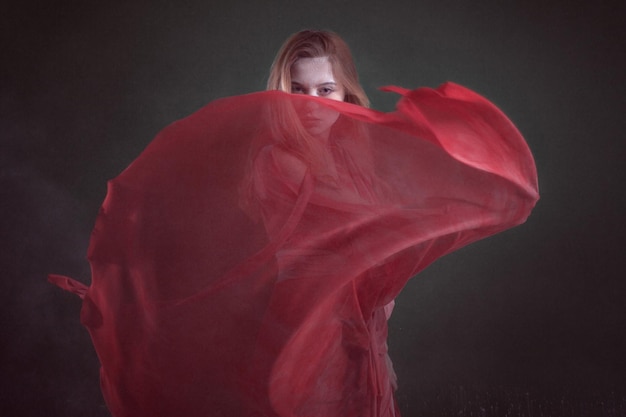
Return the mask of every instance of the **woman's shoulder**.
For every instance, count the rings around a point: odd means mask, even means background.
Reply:
[[[307,168],[306,164],[292,152],[279,145],[273,144],[263,147],[259,152],[256,162],[257,167],[264,172],[275,173],[291,182],[300,183],[306,174]]]

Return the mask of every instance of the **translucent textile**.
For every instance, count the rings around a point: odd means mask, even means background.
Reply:
[[[440,257],[470,243],[524,222],[538,199],[536,171],[531,153],[517,129],[491,102],[462,87],[448,82],[437,89],[406,90],[395,87],[387,88],[402,95],[395,112],[383,113],[341,102],[270,91],[216,100],[188,117],[169,125],[123,173],[111,181],[93,232],[88,257],[92,267],[92,284],[88,287],[69,278],[52,274],[49,280],[83,298],[81,320],[90,333],[101,364],[101,384],[106,402],[115,417],[201,416],[330,417],[381,417],[400,416],[392,396],[396,381],[386,349],[387,323],[395,298],[409,278]]]

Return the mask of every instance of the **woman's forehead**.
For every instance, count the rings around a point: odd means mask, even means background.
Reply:
[[[332,65],[328,58],[329,57],[318,57],[310,58],[300,58],[291,66],[291,76],[292,82],[303,84],[320,84],[324,83],[335,82]]]

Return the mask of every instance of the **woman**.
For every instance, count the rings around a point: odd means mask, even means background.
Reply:
[[[436,90],[388,88],[403,95],[396,112],[385,114],[370,110],[346,44],[331,32],[302,31],[288,39],[273,64],[268,85],[270,91],[219,100],[165,129],[134,163],[111,183],[94,231],[89,253],[93,274],[90,288],[68,278],[53,275],[52,281],[84,298],[81,320],[88,327],[101,362],[102,389],[113,416],[261,416],[388,417],[400,415],[392,395],[396,380],[386,350],[387,323],[395,298],[408,279],[441,256],[467,244],[523,222],[538,199],[535,167],[530,153],[518,131],[495,106],[473,92],[450,83]]]

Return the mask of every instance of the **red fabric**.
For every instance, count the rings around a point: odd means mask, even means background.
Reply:
[[[89,254],[93,276],[82,305],[81,320],[90,332],[102,366],[101,385],[107,403],[114,417],[202,416],[333,417],[387,417],[399,415],[393,399],[395,379],[386,350],[387,321],[397,294],[409,279],[437,258],[472,242],[524,222],[538,198],[536,172],[530,151],[514,125],[490,102],[463,87],[449,83],[437,89],[406,90],[394,87],[388,89],[403,95],[394,113],[382,113],[345,103],[275,92],[264,92],[217,100],[190,116],[167,127],[125,171],[111,182],[93,233]],[[55,283],[80,295],[83,286],[57,277]],[[330,135],[317,135],[330,125]]]

